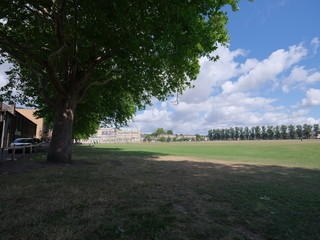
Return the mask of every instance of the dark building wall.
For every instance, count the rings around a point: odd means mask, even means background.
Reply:
[[[36,129],[37,125],[33,122],[27,118],[25,117],[20,113],[11,108],[9,109],[10,106],[3,103],[0,103],[0,112],[1,116],[0,129],[0,146],[2,146],[1,139],[2,141],[2,137],[3,131],[4,133],[4,147],[8,147],[8,146],[14,139],[19,138],[32,138],[36,136]],[[6,122],[4,132],[3,130],[3,120],[5,117],[6,121]]]
[[[15,111],[15,123],[14,130],[15,128],[14,135],[14,139],[19,138],[32,138],[36,136],[36,129],[37,125],[33,122],[21,114],[19,112]]]
[[[4,134],[3,140],[4,144],[4,147],[7,147],[14,139],[14,128],[15,116],[12,114],[8,112],[7,111],[4,115],[4,112],[1,113],[2,117],[1,118],[2,120],[0,124],[0,143],[2,147],[2,145],[1,140],[2,142],[2,134]],[[5,128],[2,127],[4,127],[3,125],[4,121],[3,120],[5,117]]]

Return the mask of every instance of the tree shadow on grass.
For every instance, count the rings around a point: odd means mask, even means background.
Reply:
[[[46,170],[39,169],[28,174],[16,174],[13,179],[8,176],[1,181],[0,186],[15,186],[3,192],[1,202],[3,222],[0,226],[0,233],[5,237],[22,238],[22,236],[33,235],[45,239],[58,237],[62,239],[247,239],[255,240],[274,239],[303,239],[314,240],[319,239],[320,233],[320,171],[309,169],[225,162],[204,162],[186,157],[176,157],[152,152],[124,151],[120,148],[104,149],[89,147],[82,148],[75,152],[74,161],[89,161],[96,164],[63,166]],[[31,226],[38,226],[34,230]]]
[[[166,239],[317,239],[320,234],[320,171],[316,170],[272,165],[260,165],[237,163],[213,163],[197,161],[182,157],[158,156],[156,152],[150,156],[130,153],[128,156],[120,156],[115,159],[106,160],[126,181],[126,185],[120,185],[128,191],[125,199],[135,198],[140,199],[142,195],[145,200],[140,200],[146,204],[155,204],[159,206],[169,206],[170,212],[175,220],[172,224]]]
[[[166,186],[172,186],[169,191],[173,190],[175,196],[184,195],[180,208],[190,211],[196,211],[197,216],[202,216],[199,220],[197,226],[193,226],[195,233],[199,230],[198,226],[204,226],[204,238],[214,235],[215,231],[210,230],[210,225],[216,222],[231,229],[241,233],[245,239],[317,239],[320,234],[320,171],[307,169],[276,166],[266,166],[246,164],[234,164],[208,163],[189,161],[184,162],[166,161],[159,164],[158,168],[165,169],[161,175],[165,178]],[[204,219],[209,220],[205,225]]]
[[[165,156],[168,154],[164,154],[160,152],[146,151],[126,151],[122,148],[121,147],[115,148],[100,148],[93,145],[89,145],[84,146],[75,146],[74,149],[74,156],[73,154],[75,161],[79,157],[79,153],[82,156],[101,156],[108,157],[120,156],[124,157],[129,156],[127,157],[132,157],[136,156],[140,157],[148,156],[146,157],[159,156]]]
[[[227,162],[204,162],[186,157],[175,157],[155,152],[133,151],[124,151],[120,148],[97,149],[91,149],[100,156],[106,166],[110,166],[121,180],[117,178],[120,187],[126,191],[125,199],[141,199],[142,195],[146,200],[140,200],[147,205],[151,203],[160,206],[170,206],[170,211],[175,220],[173,224],[177,230],[170,228],[171,233],[165,237],[171,239],[317,239],[320,234],[320,171],[316,170],[293,167]],[[185,232],[181,236],[177,233],[181,231]],[[120,183],[124,181],[124,186]]]

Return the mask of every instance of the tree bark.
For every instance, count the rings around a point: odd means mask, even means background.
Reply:
[[[47,158],[47,162],[62,163],[72,163],[72,133],[74,118],[74,113],[76,106],[76,102],[75,98],[69,98],[67,99],[61,96],[57,100],[55,106],[55,111],[52,136],[50,144]]]

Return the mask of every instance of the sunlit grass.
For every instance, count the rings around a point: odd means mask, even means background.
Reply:
[[[190,142],[176,143],[172,142],[168,143],[153,143],[131,144],[103,144],[94,146],[97,148],[102,148],[113,149],[112,154],[118,155],[116,154],[125,155],[127,151],[131,156],[132,152],[138,155],[162,154],[176,156],[185,156],[210,160],[219,160],[266,164],[279,165],[287,165],[295,167],[320,168],[320,140],[274,140],[272,141],[226,141],[204,142]],[[117,149],[122,151],[116,152]]]

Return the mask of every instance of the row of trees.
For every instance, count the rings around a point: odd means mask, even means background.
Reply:
[[[249,128],[250,127],[238,127],[226,129],[210,129],[208,132],[208,136],[210,140],[236,140],[240,139],[243,140],[266,139],[286,139],[307,138],[311,138],[312,134],[316,135],[320,133],[319,128],[319,124],[314,124],[313,126],[308,124],[300,125],[295,126],[293,125],[285,126],[287,125],[275,126],[257,126]]]
[[[198,134],[196,134],[194,138],[183,137],[175,136],[177,137],[172,137],[168,136],[168,137],[161,136],[158,140],[158,141],[163,142],[176,142],[193,141],[204,141],[205,139],[204,137]]]
[[[186,141],[204,141],[205,139],[204,137],[198,134],[195,134],[194,137],[187,137],[186,135],[180,134],[181,135],[176,134],[171,130],[167,130],[167,131],[162,128],[158,128],[157,130],[150,134],[147,134],[145,137],[145,141],[149,141],[150,142],[154,140],[162,142],[167,142]]]

